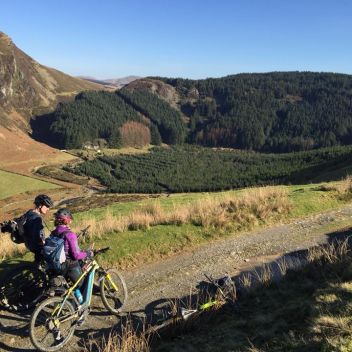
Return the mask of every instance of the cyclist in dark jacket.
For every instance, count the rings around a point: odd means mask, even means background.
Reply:
[[[39,263],[42,258],[42,251],[44,244],[45,239],[44,226],[42,216],[46,214],[51,207],[53,206],[53,202],[50,197],[44,194],[39,194],[34,200],[35,208],[30,210],[25,214],[26,220],[23,226],[24,230],[24,239],[26,247],[35,254],[35,262]]]

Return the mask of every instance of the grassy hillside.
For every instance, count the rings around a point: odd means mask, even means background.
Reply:
[[[325,211],[349,204],[352,198],[351,178],[341,182],[295,186],[279,186],[205,194],[179,194],[154,200],[111,205],[105,209],[95,209],[75,215],[75,227],[79,228],[91,224],[91,236],[82,247],[94,242],[96,247],[111,246],[113,250],[101,256],[101,261],[109,265],[124,267],[143,264],[226,236],[232,236],[239,232]],[[281,283],[269,284],[238,301],[236,310],[224,308],[195,322],[196,329],[177,331],[171,335],[162,335],[162,339],[154,340],[155,344],[136,351],[158,351],[201,350],[214,351],[220,346],[221,350],[251,352],[268,351],[332,351],[347,352],[351,346],[351,287],[352,277],[350,256],[335,261],[333,254],[327,256],[327,260],[319,260],[316,255],[309,267],[299,272],[291,272]],[[16,259],[2,262],[0,266],[0,276],[13,265],[32,258],[30,253],[21,255],[17,253]],[[5,257],[4,249],[11,249],[8,240],[4,236],[0,256]],[[109,352],[119,350],[112,341]]]
[[[75,214],[74,228],[78,229],[91,225],[91,236],[85,240],[88,244],[94,242],[96,247],[111,246],[113,250],[103,256],[103,259],[113,265],[128,267],[155,260],[199,245],[222,237],[231,236],[237,233],[300,217],[318,213],[339,207],[351,201],[352,197],[351,178],[339,183],[317,184],[298,186],[282,186],[258,188],[207,194],[180,194],[134,202],[117,203],[104,208],[99,208]],[[9,241],[1,247],[0,257],[8,256],[17,251],[18,246],[13,245]],[[49,227],[54,225],[47,220]],[[24,258],[29,258],[31,254],[27,254]]]
[[[59,188],[59,186],[48,182],[43,181],[33,178],[12,173],[0,170],[0,199],[2,199],[18,194],[31,191],[38,190],[38,192],[41,190],[46,190],[55,188]]]
[[[43,159],[50,160],[54,157],[58,157],[57,151],[42,143],[38,143],[35,139],[36,134],[46,135],[47,131],[40,130],[30,136],[31,128],[31,118],[36,115],[41,115],[55,109],[58,103],[72,100],[76,94],[82,91],[104,89],[103,86],[72,77],[54,69],[42,65],[34,60],[18,48],[6,34],[0,31],[0,144],[1,156],[0,165],[14,171],[25,172],[41,163]],[[45,117],[42,121],[46,122]]]
[[[87,224],[91,225],[93,237],[89,241],[95,240],[96,246],[112,245],[114,250],[106,254],[105,259],[112,264],[117,262],[121,266],[125,267],[148,261],[152,261],[201,244],[238,233],[292,219],[333,209],[350,202],[352,198],[352,191],[351,180],[342,183],[316,184],[301,186],[285,186],[255,188],[251,190],[243,190],[205,194],[176,195],[155,200],[145,200],[141,202],[120,204],[114,205],[106,209],[98,209],[78,214],[76,223],[79,229]]]

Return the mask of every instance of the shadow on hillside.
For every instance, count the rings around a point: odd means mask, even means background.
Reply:
[[[50,127],[54,120],[54,114],[46,114],[42,115],[33,117],[30,121],[30,125],[32,130],[32,138],[37,141],[48,145],[52,147],[62,149],[62,144],[59,139],[56,138],[54,134],[50,132]]]
[[[337,157],[333,160],[326,161],[317,165],[307,167],[291,174],[287,178],[291,184],[307,184],[307,182],[317,183],[322,182],[327,182],[340,180],[348,176],[351,172],[352,158],[350,155],[345,155],[343,156]]]
[[[298,250],[284,255],[276,261],[255,267],[232,278],[236,287],[237,299],[224,305],[218,310],[196,315],[185,322],[181,320],[177,323],[169,326],[165,323],[170,316],[169,312],[175,310],[175,306],[195,309],[200,303],[209,301],[209,297],[213,296],[217,289],[213,284],[206,280],[200,282],[197,287],[198,293],[178,298],[162,298],[149,303],[142,311],[133,311],[119,317],[114,317],[111,326],[104,328],[94,328],[89,325],[89,316],[85,325],[75,331],[75,336],[79,338],[79,348],[89,347],[90,351],[100,351],[98,346],[89,346],[89,341],[108,339],[111,334],[119,335],[126,331],[135,331],[137,335],[145,333],[146,327],[151,334],[152,350],[157,350],[158,341],[168,342],[183,334],[194,330],[199,331],[205,323],[214,326],[222,323],[224,315],[243,322],[244,326],[249,323],[253,325],[269,324],[272,334],[290,333],[291,329],[298,328],[301,332],[310,327],[307,318],[311,313],[314,306],[313,295],[309,295],[310,286],[300,287],[300,273],[298,269],[308,263],[309,250]],[[268,322],[248,322],[247,315],[256,309],[260,312],[270,299],[270,281],[275,283],[279,281],[297,283],[296,290],[307,290],[307,300],[299,307],[286,304],[285,297],[281,298],[284,302],[280,307],[273,311],[278,321]],[[28,325],[31,312],[19,315],[12,313],[2,312],[0,316],[0,326],[1,336],[6,335],[7,340],[1,337],[0,342],[0,350],[7,351],[22,352],[30,349],[14,348],[5,342],[9,339],[28,336]],[[351,248],[352,244],[352,230],[348,228],[326,234],[327,243],[316,248],[335,246],[343,241]],[[317,351],[321,347],[318,342],[310,342],[306,346],[302,340],[302,345],[297,347],[297,351]],[[94,306],[91,315],[105,320],[110,314]],[[291,322],[281,321],[279,313],[286,309],[287,316],[291,316]],[[258,292],[266,299],[257,302],[250,293]],[[248,346],[248,337],[239,334],[236,339],[243,341],[243,346]],[[311,280],[319,283],[320,273],[311,273]],[[257,337],[256,344],[265,343],[265,334],[261,337]],[[352,294],[337,291],[337,295],[350,295],[352,301]],[[264,309],[262,315],[266,316]]]

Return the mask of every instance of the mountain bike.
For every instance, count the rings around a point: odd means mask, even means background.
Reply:
[[[171,324],[181,320],[185,321],[193,315],[200,314],[211,309],[213,307],[221,305],[225,302],[231,302],[235,299],[236,293],[235,282],[227,275],[219,279],[215,279],[204,273],[208,283],[206,291],[200,294],[198,297],[202,295],[207,297],[205,303],[196,303],[196,308],[188,308],[182,307],[177,303],[172,303],[168,305],[160,307],[158,312],[155,314],[159,317],[157,320],[157,325],[152,327],[150,331],[155,331],[163,328]]]
[[[100,288],[100,295],[105,308],[110,312],[116,315],[119,315],[128,298],[127,288],[124,280],[120,273],[114,269],[110,269],[106,270],[101,267],[94,258],[98,255],[105,252],[111,248],[107,247],[94,251],[93,258],[88,258],[84,261],[83,272],[77,281],[67,289],[67,291],[61,297],[55,296],[47,299],[37,306],[31,317],[29,329],[31,341],[36,348],[41,351],[57,351],[67,344],[73,335],[76,328],[81,325],[89,315],[93,288],[94,279],[97,278]],[[74,293],[80,282],[84,282],[82,290],[83,302],[79,302]]]
[[[55,281],[61,283],[58,285],[52,286],[52,279],[57,278],[56,274],[47,269],[44,260],[41,263],[27,262],[23,264],[16,265],[15,269],[10,270],[1,280],[0,289],[0,305],[7,309],[7,310],[20,312],[31,309],[39,302],[45,298],[50,294],[53,295],[62,293],[63,288],[66,284],[62,277]],[[90,225],[77,233],[77,238],[87,236]]]
[[[209,276],[204,274],[208,281],[216,288],[215,297],[202,304],[199,304],[196,309],[187,309],[183,307],[180,308],[180,315],[182,316],[183,320],[187,320],[188,318],[196,313],[201,313],[215,306],[220,305],[224,302],[229,301],[235,298],[236,292],[235,285],[233,281],[230,276],[226,276],[220,279],[216,280]]]

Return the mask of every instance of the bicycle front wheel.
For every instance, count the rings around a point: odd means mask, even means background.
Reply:
[[[119,314],[122,310],[123,306],[126,304],[128,296],[126,284],[122,276],[117,270],[113,269],[109,269],[103,277],[100,282],[100,290],[102,301],[107,310],[114,314]]]
[[[62,298],[58,297],[52,297],[42,302],[34,311],[31,318],[29,330],[30,330],[30,338],[34,346],[40,351],[50,352],[59,350],[61,348],[69,341],[73,334],[75,329],[75,323],[77,319],[73,305],[67,300],[63,304],[60,313],[54,313],[62,303]]]

